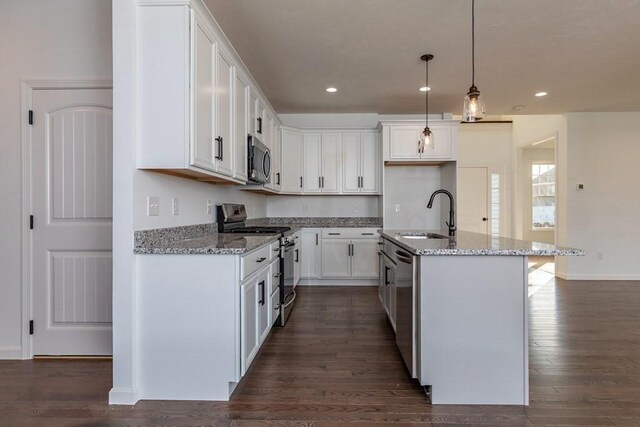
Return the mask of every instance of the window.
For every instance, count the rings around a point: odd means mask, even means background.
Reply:
[[[555,209],[556,203],[555,180],[555,164],[532,164],[532,229],[543,229],[555,227]]]
[[[491,173],[491,178],[491,234],[499,237],[500,231],[500,175],[496,173]]]

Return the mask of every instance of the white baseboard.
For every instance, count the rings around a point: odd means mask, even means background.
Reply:
[[[0,360],[23,360],[23,356],[22,347],[18,346],[0,346]]]
[[[135,405],[139,399],[137,391],[135,389],[127,388],[115,388],[115,387],[110,390],[109,395],[109,405]]]
[[[556,276],[562,279],[567,280],[585,280],[596,281],[640,281],[640,275],[635,274],[627,275],[596,274],[568,274],[561,272],[556,272]]]
[[[378,286],[378,279],[301,279],[298,285],[305,286],[370,286]]]

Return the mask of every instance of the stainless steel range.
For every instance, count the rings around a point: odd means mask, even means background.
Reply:
[[[280,235],[280,249],[280,281],[278,285],[280,289],[279,314],[275,325],[284,326],[293,308],[293,303],[295,299],[295,265],[300,262],[299,251],[296,247],[296,243],[290,227],[268,226],[246,226],[247,215],[244,204],[222,204],[216,206],[218,232],[249,235]]]

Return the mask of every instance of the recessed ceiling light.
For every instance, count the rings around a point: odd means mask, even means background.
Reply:
[[[326,91],[330,93],[334,93],[337,92],[337,88],[333,87],[330,87],[326,88]]]
[[[542,91],[544,92],[539,92],[534,95],[537,97],[543,97],[547,95],[547,92],[546,92]]]
[[[430,91],[431,89],[430,87],[424,86],[425,87],[421,87],[420,86],[419,91],[423,92]]]

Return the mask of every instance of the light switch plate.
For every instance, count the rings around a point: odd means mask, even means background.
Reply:
[[[172,214],[175,215],[179,215],[179,199],[174,197],[173,199],[172,197]]]
[[[159,216],[160,212],[159,210],[160,200],[158,196],[148,196],[147,199],[147,212],[148,216]]]
[[[213,213],[213,205],[211,200],[207,200],[206,209],[206,211],[208,215],[212,215]]]

